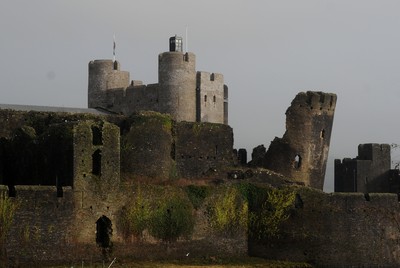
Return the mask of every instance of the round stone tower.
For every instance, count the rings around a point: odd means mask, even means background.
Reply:
[[[126,88],[129,84],[130,79],[129,76],[129,72],[124,71],[120,71],[120,65],[118,61],[106,60],[96,60],[89,62],[88,94],[88,108],[96,108],[100,107],[105,108],[107,107],[106,91],[111,89]]]
[[[160,89],[159,94],[159,102],[160,112],[171,114],[172,118],[178,121],[187,121],[196,122],[196,82],[195,55],[192,53],[184,53],[175,50],[159,54],[159,85]],[[174,50],[174,46],[170,46],[170,50]]]

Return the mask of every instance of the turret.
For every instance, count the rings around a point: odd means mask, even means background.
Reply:
[[[124,71],[120,71],[120,65],[118,61],[106,60],[96,60],[89,62],[89,68],[88,91],[88,107],[91,108],[99,108],[97,107],[107,108],[107,99],[106,94],[108,90],[126,88],[129,84],[130,79],[129,76],[129,72]]]
[[[170,51],[159,54],[159,85],[160,89],[159,94],[159,102],[160,112],[165,113],[169,113],[172,117],[178,121],[196,121],[196,86],[195,55],[192,53],[179,51],[179,46],[182,47],[182,43],[178,37],[172,38],[173,44],[170,43]]]

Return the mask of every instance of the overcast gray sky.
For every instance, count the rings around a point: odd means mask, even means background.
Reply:
[[[394,0],[258,0],[157,0],[70,0],[66,1],[56,0],[0,0],[0,103],[74,107],[87,107],[87,65],[90,60],[112,58],[112,40],[115,32],[117,44],[117,57],[123,69],[131,72],[131,79],[142,80],[146,83],[157,83],[157,68],[158,54],[168,50],[168,38],[175,34],[185,37],[185,26],[189,27],[189,50],[197,55],[197,70],[222,73],[229,88],[230,125],[235,129],[235,148],[246,148],[250,154],[253,147],[263,143],[267,148],[275,136],[281,137],[285,130],[285,112],[295,95],[301,91],[312,90],[336,93],[338,97],[325,187],[326,191],[333,191],[333,162],[335,158],[356,157],[358,143],[400,143],[399,111],[400,91],[400,1]]]

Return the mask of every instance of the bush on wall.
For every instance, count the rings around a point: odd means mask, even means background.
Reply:
[[[140,240],[143,236],[144,231],[148,230],[149,234],[155,238],[162,240],[163,242],[170,243],[175,241],[181,237],[186,237],[192,234],[194,226],[194,222],[193,207],[190,201],[184,192],[177,188],[168,187],[146,186],[137,186],[134,198],[130,201],[120,215],[120,225],[124,234],[125,238],[133,237]]]
[[[248,221],[248,205],[247,201],[243,198],[238,189],[234,186],[220,188],[220,192],[215,195],[209,202],[208,207],[208,211],[209,221],[211,226],[214,230],[226,235],[231,235],[236,233],[240,230],[246,229]]]
[[[165,196],[158,201],[156,207],[151,214],[149,225],[149,231],[152,236],[168,243],[176,241],[180,237],[187,237],[192,234],[194,226],[193,208],[189,200],[180,195],[175,193],[175,194]]]
[[[251,212],[249,216],[249,231],[252,236],[259,239],[264,238],[278,237],[283,233],[281,228],[283,223],[288,220],[294,207],[296,197],[296,193],[292,189],[288,188],[279,189],[275,188],[268,188],[270,189],[265,189],[266,193],[266,199],[259,204],[259,208]]]

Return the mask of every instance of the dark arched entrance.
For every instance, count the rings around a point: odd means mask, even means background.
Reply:
[[[104,255],[107,255],[110,251],[112,247],[111,237],[112,235],[112,224],[111,220],[107,217],[103,215],[103,216],[99,218],[96,222],[96,244],[103,249],[102,250],[102,251]]]

